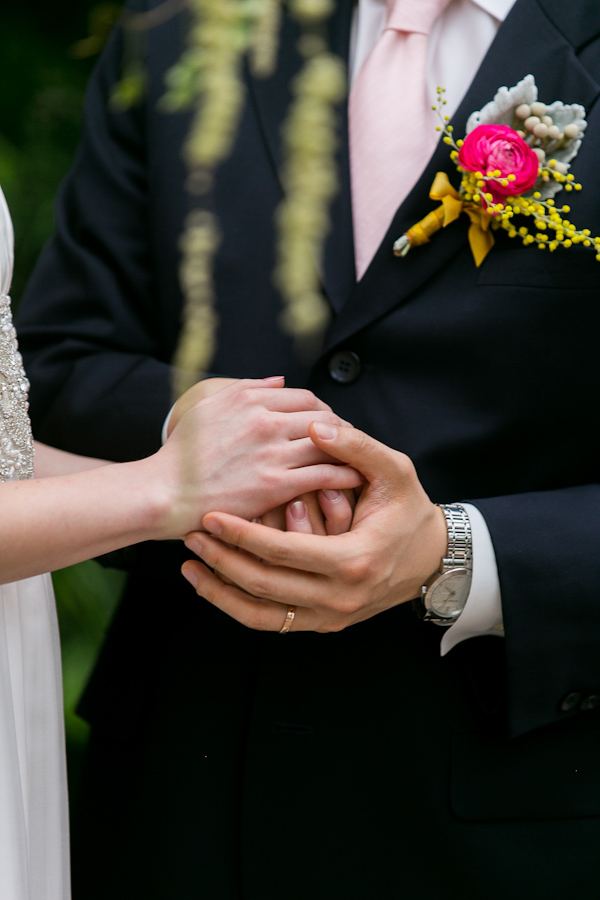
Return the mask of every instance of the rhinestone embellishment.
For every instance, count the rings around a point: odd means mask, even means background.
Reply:
[[[29,406],[28,399],[29,382],[26,377],[13,323],[9,296],[5,294],[0,294],[0,481],[29,479],[33,477],[33,463],[34,449],[28,410]]]

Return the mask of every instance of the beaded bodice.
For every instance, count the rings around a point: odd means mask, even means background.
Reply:
[[[12,224],[5,198],[0,187],[0,481],[24,479],[33,477],[33,442],[28,412],[28,392],[29,384],[26,378],[21,357],[18,348],[15,330],[13,326],[10,299],[8,295],[12,278],[14,254],[13,250],[14,238]]]
[[[33,474],[33,443],[28,412],[28,392],[29,384],[25,374],[13,324],[9,297],[5,294],[0,294],[0,481],[31,478]]]

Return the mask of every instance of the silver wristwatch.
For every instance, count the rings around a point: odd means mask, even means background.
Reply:
[[[472,550],[471,527],[469,517],[463,506],[459,504],[439,505],[445,515],[448,532],[448,547],[446,556],[442,558],[439,569],[431,575],[422,587],[420,596],[413,601],[413,605],[420,618],[441,625],[451,625],[456,621],[464,609],[470,590],[472,574]]]

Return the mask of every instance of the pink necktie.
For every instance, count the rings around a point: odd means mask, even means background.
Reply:
[[[387,20],[385,29],[355,78],[349,101],[349,127],[352,198],[357,279],[362,277],[382,240],[398,207],[413,187],[429,159],[440,136],[435,130],[437,122],[431,108],[436,98],[428,96],[426,78],[428,36],[432,25],[451,0],[387,0]]]

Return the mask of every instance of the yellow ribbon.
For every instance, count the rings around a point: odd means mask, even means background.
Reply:
[[[492,217],[478,204],[468,201],[463,201],[458,193],[449,181],[445,172],[437,172],[429,194],[431,199],[441,201],[441,205],[431,212],[418,223],[410,228],[406,235],[411,247],[419,246],[429,242],[430,237],[441,228],[445,227],[458,218],[463,211],[471,220],[468,235],[469,242],[476,266],[479,267],[495,243],[490,227]]]

